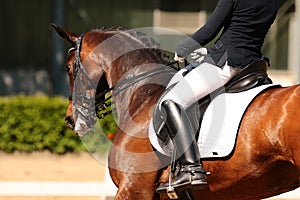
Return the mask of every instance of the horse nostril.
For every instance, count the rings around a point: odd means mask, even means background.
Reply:
[[[66,127],[70,128],[70,129],[74,130],[75,125],[74,122],[73,118],[69,116],[65,118],[65,123]]]

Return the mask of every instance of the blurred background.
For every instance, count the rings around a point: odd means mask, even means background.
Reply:
[[[108,1],[100,0],[1,0],[0,25],[1,25],[0,50],[1,59],[0,66],[0,95],[30,94],[41,93],[52,95],[59,94],[66,96],[68,92],[68,88],[63,67],[68,44],[64,43],[48,25],[53,22],[75,33],[81,33],[94,28],[120,26],[131,28],[152,27],[160,27],[173,29],[185,34],[190,34],[204,24],[218,0],[154,0],[150,1],[132,0],[112,0]],[[299,11],[295,10],[299,0],[278,0],[280,7],[277,19],[265,43],[264,52],[271,60],[272,67],[270,69],[285,75],[293,83],[298,81],[299,53],[299,18]]]
[[[107,180],[105,164],[98,166],[94,159],[85,154],[86,151],[80,140],[72,131],[66,129],[64,125],[64,117],[68,102],[69,88],[67,76],[63,66],[70,46],[59,38],[49,25],[54,23],[74,33],[82,33],[95,28],[118,26],[130,28],[157,27],[170,29],[189,35],[205,23],[217,3],[217,0],[154,0],[150,1],[140,0],[8,0],[0,0],[1,5],[0,10],[0,110],[0,199],[69,199],[65,196],[84,196],[84,199],[99,199],[102,189],[98,192],[103,185],[95,185],[96,189],[92,191],[91,183],[101,183]],[[264,54],[270,58],[271,62],[269,73],[274,82],[284,85],[292,85],[300,82],[300,0],[278,0],[280,7],[277,18],[266,39],[263,49]],[[89,195],[75,194],[64,195],[59,191],[50,195],[36,194],[42,182],[62,181],[87,183],[87,190],[91,190]],[[115,130],[110,118],[103,122],[106,134],[113,134]],[[157,33],[162,37],[169,38],[176,37],[168,32]],[[23,187],[39,197],[33,197],[28,193],[19,191]],[[27,186],[20,185],[20,189],[12,183],[19,182],[27,184]],[[28,181],[37,181],[38,185],[28,186]],[[72,187],[76,189],[76,185],[62,185],[57,185],[65,188]],[[85,188],[84,184],[80,185],[79,188]],[[108,142],[104,140],[97,145]],[[107,199],[112,197],[102,197]]]

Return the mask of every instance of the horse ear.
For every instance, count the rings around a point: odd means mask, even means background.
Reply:
[[[66,30],[60,27],[53,23],[51,23],[50,26],[55,29],[55,30],[61,38],[70,43],[74,46],[76,45],[76,41],[78,40],[79,36],[79,35]]]

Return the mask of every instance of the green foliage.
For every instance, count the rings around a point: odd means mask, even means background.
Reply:
[[[116,133],[117,129],[117,126],[114,118],[112,114],[108,115],[104,118],[98,121],[98,125],[94,126],[94,130],[92,133],[92,131],[88,133],[84,136],[81,139],[88,151],[94,154],[103,155],[108,152],[109,149],[112,142],[114,133]]]
[[[7,152],[21,151],[26,152],[48,150],[55,153],[61,154],[69,152],[76,152],[87,151],[79,137],[72,131],[66,128],[64,123],[65,113],[67,108],[68,102],[66,99],[59,97],[34,96],[34,97],[21,96],[15,97],[6,97],[0,98],[0,150]],[[106,127],[104,128],[106,133],[110,133],[112,130],[116,130],[115,125],[108,120],[100,122],[101,126]],[[96,145],[101,145],[100,142]]]
[[[111,115],[108,115],[104,118],[100,120],[99,119],[99,123],[101,127],[101,128],[105,134],[106,135],[107,135],[111,133],[116,133],[117,129],[116,118],[115,120],[113,114],[109,114]]]

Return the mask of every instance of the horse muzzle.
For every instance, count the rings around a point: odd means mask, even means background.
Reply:
[[[95,117],[88,115],[87,116],[79,114],[74,119],[74,130],[76,134],[80,137],[83,137],[85,134],[93,129],[93,126],[96,122],[96,117]]]

